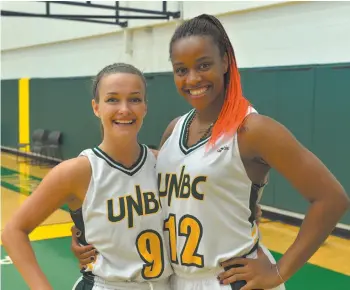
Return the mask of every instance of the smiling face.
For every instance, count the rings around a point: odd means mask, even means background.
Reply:
[[[228,67],[228,60],[226,54],[221,56],[219,49],[210,36],[190,36],[176,40],[172,45],[171,59],[173,67],[174,79],[178,91],[196,110],[201,110],[207,107],[220,97],[224,98],[224,75],[227,71]]]
[[[141,127],[147,111],[147,107],[145,97],[145,85],[140,76],[130,73],[120,73],[118,72],[105,75],[100,79],[97,90],[98,96],[97,100],[93,99],[92,104],[95,115],[100,118],[104,129],[104,136],[113,136],[127,138],[137,138],[137,135]]]

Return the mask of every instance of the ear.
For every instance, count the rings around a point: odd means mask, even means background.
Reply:
[[[94,113],[96,116],[96,117],[100,118],[99,111],[99,103],[96,102],[95,99],[92,99],[92,106]]]
[[[223,62],[224,74],[227,73],[229,65],[229,61],[227,53],[225,53],[222,59]]]

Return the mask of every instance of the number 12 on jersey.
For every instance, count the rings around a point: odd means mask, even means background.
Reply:
[[[177,226],[176,216],[173,214],[169,214],[169,217],[164,222],[164,226],[163,230],[169,232],[169,245],[172,263],[178,264],[177,241],[178,235],[187,238],[180,254],[180,261],[182,265],[204,268],[204,257],[197,252],[203,233],[203,228],[199,220],[193,216],[189,215],[184,215],[178,222],[178,231]],[[163,243],[160,234],[152,230],[145,230],[139,234],[136,240],[136,247],[140,256],[145,263],[142,270],[142,277],[145,279],[152,279],[160,277],[164,270],[164,264]]]
[[[203,228],[199,220],[193,216],[187,215],[182,216],[178,223],[178,231],[177,226],[176,216],[173,214],[169,214],[169,216],[164,222],[164,231],[169,231],[169,243],[171,259],[172,263],[178,264],[177,241],[177,236],[182,236],[186,237],[186,241],[180,254],[180,261],[182,265],[190,266],[194,266],[200,268],[204,267],[204,257],[197,252],[203,233]]]

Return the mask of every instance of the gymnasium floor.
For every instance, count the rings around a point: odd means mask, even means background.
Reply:
[[[51,282],[54,289],[70,289],[79,276],[78,262],[70,251],[70,234],[71,222],[69,214],[63,209],[58,210],[29,236],[40,264]],[[350,289],[350,241],[332,236],[326,242],[312,258],[286,285],[288,290],[341,290]],[[16,156],[1,152],[1,231],[15,209],[23,202],[49,170],[49,168],[42,168],[16,161]],[[263,238],[263,242],[272,252],[277,260],[281,255],[295,239],[298,228],[278,222],[263,219],[260,227]],[[23,281],[1,245],[1,290],[20,290],[29,289]]]

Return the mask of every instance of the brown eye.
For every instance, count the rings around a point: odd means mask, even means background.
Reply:
[[[202,63],[204,64],[200,64],[199,67],[200,70],[208,70],[211,66],[211,64],[209,63]]]
[[[187,70],[186,68],[177,68],[175,71],[175,73],[179,75],[183,75],[186,74]]]

